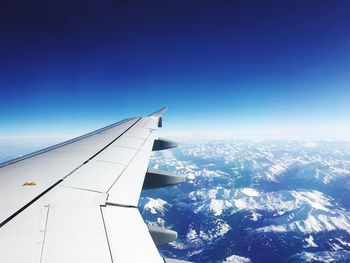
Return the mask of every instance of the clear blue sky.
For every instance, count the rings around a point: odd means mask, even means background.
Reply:
[[[349,133],[350,93],[350,1],[234,1],[117,1],[113,0],[91,1],[87,0],[75,1],[16,1],[1,2],[0,13],[0,88],[0,136],[56,134],[74,134],[105,125],[131,115],[147,114],[164,105],[170,107],[165,119],[168,130],[181,131],[240,131],[239,135],[252,131],[270,133],[274,137],[278,133],[308,131],[312,130],[311,134],[328,135]]]

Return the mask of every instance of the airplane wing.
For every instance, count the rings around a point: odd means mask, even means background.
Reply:
[[[148,116],[127,119],[71,140],[19,158],[0,164],[0,262],[24,262],[28,263],[69,262],[179,262],[173,259],[162,259],[155,245],[166,243],[176,239],[177,235],[175,231],[156,227],[148,227],[144,222],[137,208],[139,197],[142,189],[165,186],[183,182],[183,177],[172,175],[164,171],[148,170],[148,164],[152,151],[176,147],[177,143],[157,138],[157,129],[162,126],[162,117],[165,107]]]

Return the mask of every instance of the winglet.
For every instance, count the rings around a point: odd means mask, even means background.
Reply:
[[[167,109],[167,107],[164,107],[155,112],[147,116],[152,116],[161,117],[161,116]]]

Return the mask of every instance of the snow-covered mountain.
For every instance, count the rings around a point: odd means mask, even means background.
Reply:
[[[236,141],[204,141],[204,142],[184,144],[178,149],[157,153],[150,164],[156,168],[169,170],[187,177],[187,183],[167,189],[145,191],[140,203],[144,218],[150,223],[175,228],[181,235],[177,241],[161,247],[161,253],[199,262],[303,262],[332,259],[341,262],[350,260],[350,199],[348,195],[350,188],[350,142],[329,142],[268,141],[258,142]]]

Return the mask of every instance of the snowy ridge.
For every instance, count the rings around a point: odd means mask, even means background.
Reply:
[[[257,180],[264,180],[277,182],[281,176],[284,176],[286,172],[296,167],[304,168],[300,171],[306,170],[310,170],[310,175],[324,183],[327,184],[341,177],[350,175],[350,161],[347,159],[339,159],[339,156],[347,156],[349,148],[339,149],[334,150],[335,155],[326,155],[325,151],[319,146],[327,143],[311,142],[292,142],[289,144],[285,142],[273,143],[267,143],[261,142],[256,145],[238,141],[226,141],[223,143],[220,141],[215,142],[211,141],[210,143],[194,144],[186,144],[181,147],[182,154],[189,158],[201,158],[202,160],[213,161],[220,159],[224,164],[233,164],[233,172],[242,170],[248,167],[252,168]],[[193,167],[189,170],[183,172],[188,174],[192,178],[201,174],[194,171],[198,167]],[[169,159],[157,160],[169,165],[174,165],[176,160],[174,156]],[[178,169],[186,170],[186,163],[178,163]],[[326,150],[331,151],[334,146],[330,144],[331,148]],[[323,170],[320,174],[320,166]]]
[[[243,188],[232,190],[225,189],[221,187],[215,189],[194,191],[188,194],[190,199],[195,202],[209,200],[210,204],[208,210],[218,214],[221,214],[223,210],[230,208],[235,212],[241,210],[261,210],[270,212],[274,212],[278,215],[281,215],[289,211],[291,211],[306,205],[318,210],[329,211],[332,204],[330,199],[320,192],[313,190],[288,191],[268,192],[259,191],[253,188]],[[198,211],[204,208],[203,206],[198,207]]]
[[[264,227],[259,228],[254,231],[261,232],[283,232],[292,231],[304,233],[315,233],[325,231],[339,230],[343,230],[350,234],[350,213],[342,211],[338,211],[334,214],[327,214],[321,213],[314,211],[310,212],[304,220],[299,220],[289,223],[282,224],[276,225],[271,225]]]
[[[303,252],[298,254],[293,257],[297,259],[297,262],[321,262],[325,263],[338,262],[349,262],[350,260],[350,252],[342,250],[338,251],[325,251],[312,253],[310,252]]]
[[[196,262],[261,262],[283,262],[293,258],[292,262],[310,262],[314,261],[337,262],[347,262],[350,249],[350,202],[346,195],[350,190],[350,143],[279,141],[260,141],[256,142],[236,141],[210,141],[196,144],[184,144],[170,154],[156,154],[151,161],[151,166],[175,172],[187,176],[187,182],[176,187],[174,191],[159,190],[156,194],[152,194],[153,199],[144,201],[146,215],[152,219],[154,224],[170,226],[180,230],[179,239],[171,243],[168,247],[170,255],[182,255],[181,258]],[[175,205],[153,205],[158,198]],[[184,219],[182,223],[172,218],[179,213]],[[290,244],[292,250],[286,250],[284,244]]]
[[[261,217],[260,212],[267,212],[271,213],[275,216],[269,221],[271,224],[256,229],[257,232],[286,232],[291,231],[300,232],[305,234],[309,233],[336,230],[342,230],[347,231],[350,235],[350,213],[339,208],[333,208],[333,200],[322,193],[314,190],[285,191],[269,192],[258,191],[252,188],[246,188],[231,190],[223,190],[220,186],[219,188],[206,191],[202,190],[190,193],[189,196],[192,200],[198,202],[199,205],[195,208],[195,213],[206,211],[212,212],[214,216],[221,216],[226,210],[230,213],[235,213],[241,211],[252,211],[251,220],[256,221]]]

